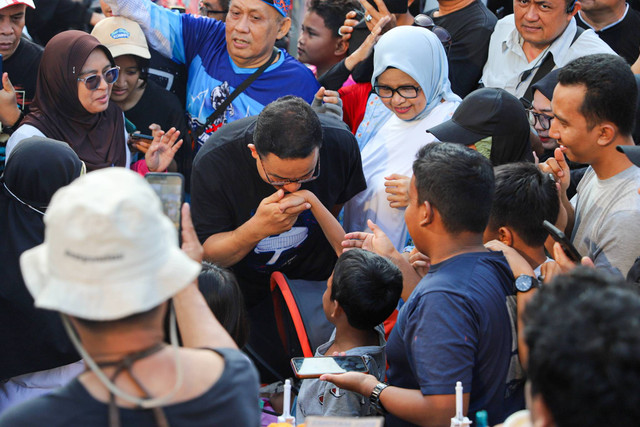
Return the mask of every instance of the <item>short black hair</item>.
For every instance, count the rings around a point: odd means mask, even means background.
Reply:
[[[360,249],[353,249],[341,254],[334,268],[330,300],[337,300],[344,311],[351,326],[361,330],[371,330],[388,318],[396,307],[402,291],[402,275],[399,269],[388,260],[372,252]]]
[[[207,262],[202,263],[203,268],[198,277],[198,286],[200,291],[203,295],[209,307],[220,323],[234,340],[239,348],[243,348],[247,343],[249,332],[249,325],[243,296],[237,281],[233,273],[228,270]]]
[[[299,97],[291,96],[284,96],[267,105],[258,116],[253,136],[253,140],[258,154],[263,157],[269,154],[273,154],[282,159],[298,159],[308,157],[315,148],[320,148],[322,144],[322,128],[318,117],[309,104]]]
[[[511,227],[528,247],[542,247],[549,233],[541,225],[545,219],[553,224],[556,222],[560,207],[556,185],[553,177],[540,171],[538,167],[530,163],[521,162],[498,166],[494,169],[495,181],[495,191],[488,228],[492,230],[496,230],[503,226]]]
[[[628,136],[633,132],[636,112],[636,101],[638,92],[634,76],[629,66],[624,59],[616,55],[608,54],[595,54],[578,58],[563,67],[558,73],[558,84],[565,86],[571,86],[584,85],[586,91],[580,111],[585,118],[589,129],[604,121],[610,121],[616,125],[621,134]]]
[[[343,25],[346,14],[351,11],[362,11],[362,6],[356,0],[309,0],[307,11],[315,13],[323,19],[325,25],[331,32],[334,37],[341,37],[338,33],[339,28]]]
[[[541,395],[558,427],[577,427],[627,425],[636,425],[640,417],[640,406],[637,399],[640,394],[640,298],[638,288],[592,269],[581,267],[566,276],[560,276],[539,291],[527,306],[524,314],[526,342],[529,348],[528,374],[531,384],[532,395]]]
[[[457,234],[465,231],[481,233],[485,230],[489,217],[494,190],[494,177],[491,162],[478,152],[459,144],[442,142],[428,144],[420,149],[413,164],[413,171],[419,204],[427,201],[440,212],[445,229],[452,234]]]

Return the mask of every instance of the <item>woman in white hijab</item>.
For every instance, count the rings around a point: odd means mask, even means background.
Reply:
[[[391,30],[381,37],[375,48],[372,81],[373,89],[388,109],[393,113],[362,149],[361,155],[364,174],[367,181],[367,189],[357,195],[345,205],[344,224],[346,231],[369,231],[366,220],[371,219],[387,234],[397,249],[401,250],[407,238],[407,230],[404,221],[404,211],[408,201],[408,183],[416,153],[423,146],[434,141],[433,135],[425,133],[427,129],[450,119],[461,99],[452,92],[448,78],[448,64],[444,49],[437,36],[425,28],[402,26]]]

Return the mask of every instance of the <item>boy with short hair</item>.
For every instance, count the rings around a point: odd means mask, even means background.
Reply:
[[[323,306],[327,319],[336,327],[329,341],[318,347],[315,356],[330,356],[336,353],[345,353],[349,355],[364,356],[370,374],[375,375],[380,380],[384,379],[386,363],[384,351],[385,345],[384,330],[379,326],[396,308],[402,289],[402,275],[399,269],[386,259],[374,253],[360,249],[352,249],[342,254],[337,262],[333,273],[327,283],[327,289],[323,296]],[[298,421],[309,415],[336,416],[363,416],[375,413],[368,400],[359,394],[337,388],[334,384],[316,379],[308,379],[303,381],[298,397],[297,410]]]
[[[494,169],[495,179],[495,188],[494,199],[488,224],[484,232],[483,241],[499,240],[506,245],[515,249],[531,266],[534,270],[536,277],[540,276],[540,270],[542,265],[549,260],[545,254],[544,245],[548,235],[542,224],[545,219],[554,225],[558,217],[560,207],[557,188],[553,177],[540,171],[535,165],[528,163],[512,163],[499,166]]]
[[[349,41],[344,39],[338,32],[345,19],[345,15],[351,11],[361,11],[363,7],[355,0],[309,0],[308,8],[301,26],[301,31],[297,46],[298,61],[317,67],[315,73],[318,78],[348,55]]]

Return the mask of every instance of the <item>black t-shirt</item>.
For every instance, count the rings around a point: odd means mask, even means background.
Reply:
[[[253,131],[257,117],[253,116],[227,124],[214,134],[199,151],[194,161],[192,173],[192,214],[195,227],[201,243],[214,234],[235,230],[251,218],[262,200],[275,192],[274,187],[261,179],[247,144],[253,143]],[[238,263],[231,267],[238,279],[249,307],[255,305],[269,295],[268,287],[270,274],[278,270],[293,279],[324,280],[330,276],[336,260],[335,253],[326,239],[320,226],[309,210],[301,214],[291,230],[282,234],[265,238]],[[320,114],[323,131],[323,144],[320,150],[320,174],[317,180],[302,184],[302,189],[311,190],[328,209],[344,203],[367,187],[362,170],[360,154],[355,138],[343,122],[331,116]]]
[[[154,82],[149,80],[142,97],[134,107],[125,112],[125,117],[132,122],[141,133],[146,134],[150,134],[148,127],[153,123],[158,124],[165,132],[174,127],[181,132],[181,136],[184,140],[183,144],[176,154],[175,159],[178,166],[179,172],[183,174],[188,184],[191,164],[191,150],[187,124],[186,125],[185,111],[176,95],[162,88]]]
[[[626,15],[622,21],[612,27],[599,31],[595,33],[614,50],[619,55],[625,59],[630,65],[634,63],[640,55],[640,13],[630,7]],[[582,19],[579,12],[576,16],[576,21],[579,26],[586,29],[591,29]]]
[[[21,108],[25,115],[29,113],[29,107],[35,94],[39,65],[43,52],[43,48],[36,44],[24,38],[22,38],[15,52],[7,59],[2,62],[3,71],[8,73],[9,78],[15,89],[19,108]]]
[[[163,411],[170,425],[187,427],[204,426],[241,426],[253,427],[259,424],[258,387],[258,376],[256,370],[247,357],[238,350],[226,349],[215,349],[224,359],[224,369],[219,379],[211,388],[201,395],[188,401],[164,406]],[[78,380],[74,379],[69,384],[43,396],[14,407],[4,412],[0,418],[0,427],[41,426],[58,427],[67,426],[82,426],[107,427],[109,418],[108,413],[108,405],[93,398]],[[157,427],[152,410],[119,408],[120,424],[124,426]]]
[[[459,10],[443,16],[435,17],[434,10],[428,12],[435,24],[444,28],[451,34],[452,44],[448,53],[449,77],[453,92],[463,98],[478,87],[478,83],[481,77],[484,65],[487,60],[490,37],[497,22],[496,17],[481,1],[477,0],[469,5]]]

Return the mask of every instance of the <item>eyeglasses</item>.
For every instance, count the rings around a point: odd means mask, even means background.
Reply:
[[[224,14],[228,13],[228,10],[218,10],[210,9],[206,6],[203,3],[199,8],[199,12],[201,16],[205,16],[210,18],[214,18],[216,14],[217,15]]]
[[[261,157],[258,157],[259,160],[268,182],[273,186],[280,187],[290,184],[295,183],[301,184],[305,183],[310,182],[318,178],[320,174],[320,156],[318,158],[314,171],[306,176],[299,179],[288,179],[280,181],[275,181],[271,179],[264,166],[262,162]]]
[[[118,79],[120,67],[118,65],[107,70],[101,74],[91,74],[85,77],[79,78],[78,77],[77,81],[83,81],[87,89],[92,91],[98,89],[101,83],[102,77],[107,84],[113,84]]]
[[[445,48],[447,55],[452,43],[452,38],[449,32],[444,28],[436,25],[431,17],[425,14],[418,14],[414,19],[413,27],[414,26],[425,28],[433,32],[438,38]]]
[[[409,85],[405,86],[400,86],[395,89],[387,86],[375,85],[374,88],[374,92],[381,98],[392,98],[395,93],[406,99],[412,99],[417,97],[421,89],[420,87],[412,86]]]
[[[534,128],[537,122],[543,130],[549,130],[550,128],[551,122],[554,118],[554,116],[550,116],[545,114],[535,112],[531,109],[527,109],[527,115],[529,123]]]

